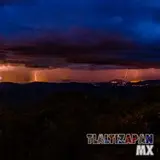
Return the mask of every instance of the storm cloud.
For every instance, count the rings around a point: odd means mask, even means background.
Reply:
[[[3,1],[0,1],[0,37],[6,40],[4,42],[15,42],[17,39],[18,46],[14,47],[10,46],[9,49],[13,50],[16,53],[31,54],[29,53],[40,54],[50,54],[62,56],[70,62],[75,62],[79,63],[84,61],[90,63],[124,63],[126,64],[131,63],[140,66],[143,62],[143,66],[157,66],[160,61],[159,47],[160,37],[160,1],[158,0],[111,0],[81,0],[77,1],[71,0],[32,0],[28,1],[14,0]],[[103,56],[107,57],[113,54],[109,51],[112,51],[115,50],[114,58],[105,60]],[[21,42],[26,43],[24,48]],[[125,54],[121,53],[126,49]],[[116,37],[114,40],[111,38]],[[31,45],[27,43],[33,43]]]

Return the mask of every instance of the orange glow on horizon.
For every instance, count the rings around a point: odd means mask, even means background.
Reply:
[[[152,69],[154,68],[148,69],[102,69],[96,70],[82,69],[61,68],[51,68],[53,69],[47,68],[37,68],[27,67],[23,64],[0,64],[0,77],[1,77],[0,81],[3,82],[15,82],[19,83],[38,82],[62,82],[68,80],[66,81],[81,82],[106,82],[110,81],[114,79],[120,79],[134,83],[144,80],[149,80],[160,79],[160,69]]]
[[[9,64],[5,64],[7,65],[3,64],[1,65],[0,66],[0,71],[5,71],[14,70],[15,67]]]
[[[133,80],[129,82],[133,83],[137,83],[143,81],[141,80]]]

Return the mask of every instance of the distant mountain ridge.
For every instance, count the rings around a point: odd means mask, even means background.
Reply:
[[[47,97],[52,95],[55,94],[55,95],[61,93],[63,96],[63,92],[65,94],[74,94],[76,93],[81,94],[87,98],[89,94],[90,95],[94,95],[97,96],[101,98],[111,96],[115,96],[115,94],[119,94],[122,96],[126,96],[126,94],[128,98],[132,97],[134,95],[135,98],[141,96],[139,95],[144,94],[144,92],[143,87],[135,87],[134,88],[135,82],[133,86],[129,81],[127,85],[121,85],[117,87],[109,82],[107,83],[76,83],[72,82],[68,83],[46,83],[36,82],[23,84],[13,83],[4,82],[0,83],[0,108],[3,107],[10,106],[14,108],[21,108],[25,107],[21,104],[25,104],[25,106],[31,107],[31,108],[36,106],[40,103],[44,101]],[[151,86],[157,86],[157,83],[160,87],[160,80],[155,80],[157,81],[145,81],[136,83],[136,85],[142,85],[146,86],[147,83]]]

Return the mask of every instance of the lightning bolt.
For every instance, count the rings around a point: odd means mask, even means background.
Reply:
[[[125,75],[124,79],[127,79],[128,73],[128,68],[125,73]]]
[[[37,71],[34,71],[33,74],[33,81],[38,81],[38,80],[37,73],[38,75]]]

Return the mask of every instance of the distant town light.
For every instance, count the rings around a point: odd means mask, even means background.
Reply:
[[[109,83],[120,86],[124,86],[127,85],[128,82],[120,79],[114,79],[116,80],[111,80]]]

